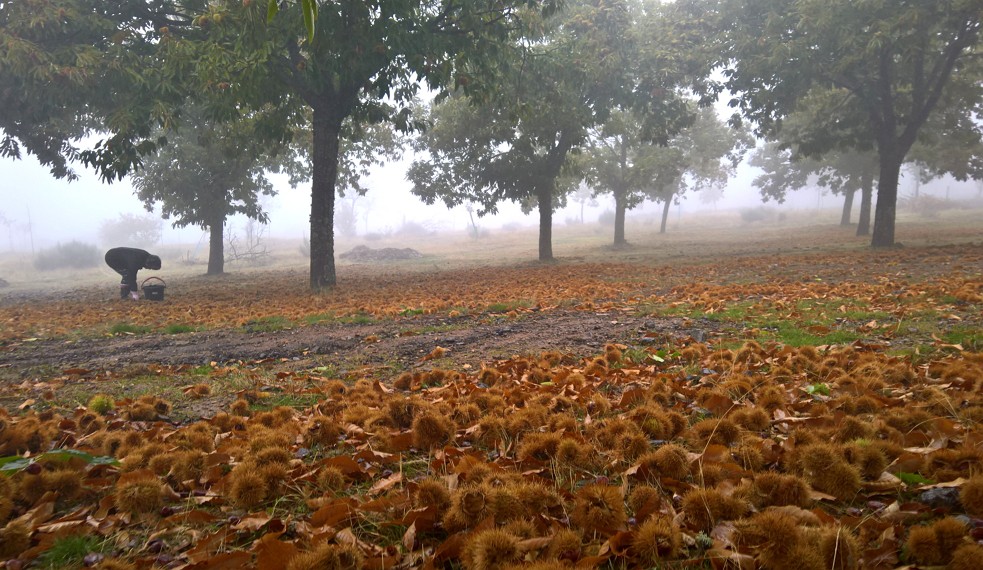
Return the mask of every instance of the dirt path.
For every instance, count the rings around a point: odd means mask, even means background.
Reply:
[[[69,342],[55,340],[17,343],[4,347],[0,353],[0,366],[7,369],[3,376],[11,380],[28,376],[40,369],[80,368],[114,370],[137,364],[194,365],[268,359],[310,360],[321,365],[328,363],[342,368],[384,365],[397,370],[409,368],[437,346],[448,349],[448,358],[454,365],[469,364],[475,366],[495,358],[538,353],[547,350],[557,350],[582,356],[599,353],[606,342],[639,344],[666,337],[701,336],[712,324],[673,318],[644,318],[622,312],[554,311],[528,312],[512,318],[483,315],[452,318],[424,317],[393,320],[370,324],[326,324],[267,332],[250,332],[229,329],[172,335],[153,334],[103,338],[92,338]]]

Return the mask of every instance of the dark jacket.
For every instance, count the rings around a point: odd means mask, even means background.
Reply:
[[[122,276],[121,284],[127,286],[130,291],[138,291],[136,280],[137,272],[141,269],[160,269],[161,261],[159,257],[141,249],[125,247],[119,247],[108,250],[105,256],[105,261],[111,268]]]

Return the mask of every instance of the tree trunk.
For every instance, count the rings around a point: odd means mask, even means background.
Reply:
[[[880,172],[878,183],[877,199],[875,204],[874,219],[871,246],[876,248],[881,247],[894,247],[895,224],[898,184],[903,156],[895,156],[898,154],[882,147],[879,151]]]
[[[207,271],[207,275],[220,275],[224,273],[224,217],[223,217],[212,222],[209,226],[209,253]]]
[[[614,246],[621,246],[626,244],[625,233],[625,219],[627,206],[625,192],[622,190],[614,190],[615,206],[614,237]]]
[[[919,198],[921,181],[921,168],[916,162],[912,168],[914,176],[914,199],[916,200]]]
[[[672,200],[672,196],[668,196],[664,202],[663,210],[661,220],[660,230],[660,234],[666,233],[667,221],[671,206]]]
[[[843,226],[849,226],[852,212],[854,197],[856,190],[854,189],[849,189],[845,193],[840,225]]]
[[[339,137],[341,122],[335,115],[330,104],[326,101],[313,106],[312,195],[310,226],[310,288],[315,291],[335,287],[336,277],[334,255],[334,233],[333,229],[336,178],[338,169]]]
[[[539,215],[540,220],[539,227],[539,261],[553,261],[553,257],[551,237],[553,208],[552,210],[552,193],[549,189],[537,191],[537,196]]]
[[[861,202],[856,236],[865,236],[870,235],[870,230],[871,212],[873,189],[873,176],[869,170],[865,170],[862,175],[861,182],[862,186],[861,197]]]

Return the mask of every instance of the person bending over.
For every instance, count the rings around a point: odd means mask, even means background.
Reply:
[[[134,300],[139,300],[137,281],[137,274],[140,269],[160,270],[161,266],[161,258],[141,249],[125,247],[119,247],[108,250],[105,256],[105,261],[111,268],[122,276],[120,287],[120,298],[125,299],[128,295]]]

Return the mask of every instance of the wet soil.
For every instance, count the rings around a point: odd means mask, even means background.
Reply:
[[[445,361],[453,365],[479,365],[485,361],[519,355],[538,355],[541,351],[555,350],[583,357],[602,352],[604,343],[619,342],[634,345],[656,342],[670,338],[703,337],[714,323],[692,321],[688,319],[642,317],[618,311],[605,312],[552,310],[530,312],[511,317],[490,315],[444,318],[425,316],[366,324],[321,324],[283,330],[254,332],[240,329],[228,329],[168,335],[157,334],[88,338],[73,341],[55,340],[13,343],[3,347],[0,357],[7,378],[31,376],[32,371],[75,368],[115,370],[138,364],[192,365],[233,363],[266,359],[280,359],[331,364],[343,369],[353,366],[386,366],[400,371],[422,363],[422,358],[439,345],[448,350]]]

